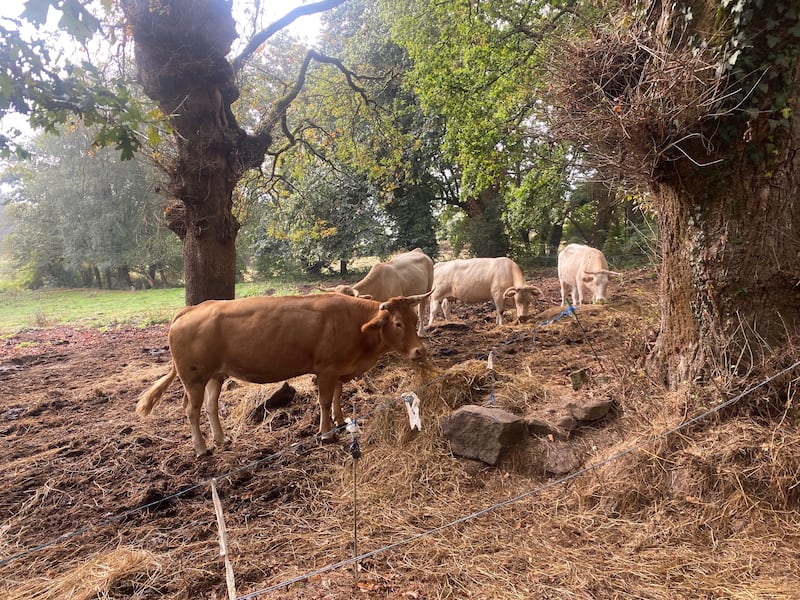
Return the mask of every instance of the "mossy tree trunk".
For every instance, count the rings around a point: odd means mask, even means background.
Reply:
[[[651,364],[657,364],[671,387],[712,377],[743,378],[781,350],[792,337],[800,333],[800,99],[800,43],[787,32],[780,48],[759,30],[751,36],[751,64],[765,64],[780,51],[785,58],[783,74],[768,72],[770,92],[764,94],[748,112],[725,109],[721,120],[707,120],[702,135],[712,144],[683,144],[687,154],[683,160],[664,161],[650,184],[662,236],[661,303],[662,329]],[[694,4],[695,23],[711,23],[716,13],[715,3]],[[675,23],[680,6],[664,5],[660,24]],[[779,95],[786,106],[776,106]],[[743,81],[754,87],[755,78]],[[668,38],[670,33],[655,29]]]
[[[800,211],[797,200],[800,188],[800,155],[796,138],[789,140],[769,177],[749,163],[743,144],[740,162],[725,171],[688,169],[676,170],[652,186],[662,238],[661,299],[662,331],[653,357],[671,386],[722,374],[743,376],[786,342],[788,336],[797,333],[800,326]]]
[[[656,213],[661,235],[660,301],[661,323],[659,338],[649,361],[649,371],[676,389],[712,379],[730,390],[746,379],[771,372],[790,355],[800,330],[800,39],[797,35],[796,3],[780,0],[769,3],[747,0],[735,3],[652,0],[647,11],[627,14],[595,28],[586,39],[566,40],[553,48],[552,61],[556,66],[551,84],[555,107],[553,130],[587,148],[587,158],[608,180],[625,182],[632,188],[649,188],[648,202]]]

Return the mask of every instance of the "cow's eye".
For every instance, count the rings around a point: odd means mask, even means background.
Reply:
[[[402,321],[396,321],[395,324],[397,328],[401,328],[402,329],[404,325],[403,325]]]

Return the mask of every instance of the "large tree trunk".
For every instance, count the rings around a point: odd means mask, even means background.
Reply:
[[[502,199],[496,186],[492,186],[469,198],[465,201],[465,210],[467,217],[465,225],[472,253],[476,257],[493,257],[506,256],[509,251],[509,244],[501,218],[502,214]]]
[[[667,381],[674,386],[682,382],[719,375],[744,375],[763,360],[800,327],[800,205],[797,201],[797,191],[800,187],[799,122],[796,118],[783,153],[769,177],[753,168],[744,151],[729,177],[716,177],[707,173],[685,171],[656,184],[653,188],[662,236],[663,267],[661,272],[662,330],[654,356],[661,365]]]
[[[673,387],[712,377],[733,378],[745,377],[771,357],[800,331],[800,204],[797,200],[800,182],[800,62],[796,61],[781,79],[791,117],[784,126],[774,127],[773,96],[768,94],[761,111],[744,118],[736,111],[722,121],[730,140],[717,136],[718,154],[710,156],[721,161],[701,168],[692,160],[675,161],[660,171],[651,186],[662,236],[663,265],[661,273],[662,329],[651,364],[659,365],[667,382]],[[707,156],[705,147],[686,145],[690,156]],[[755,48],[755,56],[769,56],[771,51],[761,38],[762,48]],[[664,6],[661,24],[669,22],[671,6]]]
[[[237,36],[229,2],[225,0],[165,0],[157,4],[146,0],[123,0],[122,7],[133,29],[139,78],[147,95],[157,102],[164,114],[168,115],[175,131],[176,158],[170,170],[170,194],[175,200],[166,211],[168,226],[182,238],[186,303],[195,304],[207,299],[229,299],[234,297],[236,267],[235,242],[239,226],[232,212],[232,193],[244,170],[262,163],[270,138],[266,133],[259,137],[249,136],[238,126],[229,107],[239,96],[232,67],[226,58],[233,41]]]
[[[722,19],[719,2],[652,1],[643,22],[631,13],[631,25],[619,30],[620,19],[594,32],[594,38],[568,43],[552,56],[560,62],[553,88],[559,108],[555,130],[592,150],[590,157],[603,172],[623,181],[649,187],[661,234],[661,331],[648,367],[675,389],[711,379],[730,391],[748,377],[775,371],[774,354],[782,361],[790,353],[800,328],[800,204],[797,200],[800,173],[800,40],[793,33],[797,18],[781,3],[764,3],[763,11],[738,13],[740,21]]]

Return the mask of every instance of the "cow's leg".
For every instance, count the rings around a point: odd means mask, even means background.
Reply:
[[[441,305],[444,318],[446,321],[450,321],[451,317],[451,306],[449,298],[444,298]]]
[[[573,291],[573,302],[577,305],[581,305],[583,300],[583,286],[582,277],[576,277],[575,287]]]
[[[561,306],[565,306],[566,304],[566,289],[567,285],[565,279],[560,279],[560,284],[561,302]]]
[[[184,383],[185,390],[184,397],[184,408],[188,418],[190,425],[193,447],[197,457],[205,456],[208,452],[204,439],[200,430],[200,414],[204,399],[205,385],[201,382],[189,385]]]
[[[213,378],[206,384],[205,391],[205,404],[215,444],[219,449],[231,443],[230,439],[226,438],[220,422],[218,408],[218,401],[221,389],[222,379]]]
[[[432,326],[433,323],[440,306],[440,299],[435,299],[430,301],[428,327]]]
[[[341,404],[342,382],[338,381],[334,390],[332,401],[334,424],[338,426],[342,426],[346,423],[342,411]]]
[[[337,377],[325,376],[317,374],[320,414],[320,419],[319,434],[323,440],[330,440],[335,438],[335,433],[332,432],[331,408],[337,385],[341,386]]]
[[[429,297],[426,297],[418,304],[417,309],[418,320],[417,329],[418,336],[422,336],[424,331],[424,319],[428,311],[429,305]]]
[[[499,297],[494,297],[493,301],[495,305],[496,311],[496,323],[498,326],[503,324],[503,311],[505,303],[505,299],[502,293]]]

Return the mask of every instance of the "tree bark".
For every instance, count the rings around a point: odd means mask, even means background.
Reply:
[[[743,375],[762,361],[800,325],[800,288],[797,284],[800,228],[800,219],[795,201],[800,167],[795,149],[790,152],[795,155],[768,182],[740,166],[738,175],[726,182],[709,180],[700,190],[675,181],[658,183],[654,188],[662,237],[661,303],[662,329],[654,356],[669,384],[675,386],[682,382],[727,373]],[[704,198],[703,204],[697,204],[697,198]]]
[[[477,257],[492,257],[507,256],[509,249],[509,243],[501,219],[501,200],[498,189],[493,186],[482,191],[477,195],[467,199],[464,207],[467,217],[465,225],[473,255]]]
[[[800,39],[795,34],[796,16],[788,3],[764,3],[759,12],[740,4],[730,9],[738,18],[720,20],[720,3],[681,1],[666,3],[653,1],[644,17],[630,13],[632,26],[617,17],[607,31],[598,26],[596,36],[553,56],[564,56],[554,90],[559,97],[555,130],[585,146],[598,169],[618,180],[647,186],[661,232],[661,330],[648,368],[676,390],[719,377],[726,390],[736,389],[744,380],[773,373],[791,355],[800,327],[800,202],[796,201],[800,180]]]
[[[238,126],[230,106],[239,96],[232,67],[226,58],[232,42],[237,36],[229,2],[225,0],[165,0],[157,4],[146,0],[123,0],[122,7],[133,29],[139,78],[146,94],[156,102],[164,114],[169,115],[175,134],[176,157],[170,171],[170,194],[175,200],[167,211],[167,225],[182,238],[186,303],[191,305],[210,299],[229,299],[235,296],[236,255],[235,242],[239,225],[232,213],[232,192],[245,170],[261,164],[271,139],[267,132],[252,137]]]
[[[745,377],[800,331],[800,205],[797,201],[797,191],[800,187],[800,118],[795,116],[779,139],[775,133],[750,121],[747,131],[740,132],[732,160],[724,167],[698,168],[687,161],[665,174],[652,186],[660,230],[663,261],[660,278],[662,330],[650,365],[658,365],[666,381],[674,388],[683,383],[719,376]],[[753,152],[763,152],[768,143],[782,149],[765,164],[752,161]],[[794,72],[793,116],[800,110],[800,66]]]
[[[775,126],[777,112],[774,108],[776,92],[765,95],[755,111],[732,111],[718,122],[708,122],[714,129],[703,133],[715,142],[715,153],[709,157],[722,162],[701,168],[692,160],[680,160],[664,165],[651,185],[662,237],[661,306],[662,328],[651,363],[659,366],[667,382],[673,387],[712,377],[746,377],[765,363],[800,330],[800,203],[796,202],[800,181],[800,64],[796,39],[792,61],[772,84],[780,87],[791,116],[785,125]],[[755,65],[775,52],[766,36],[752,32],[752,55]],[[662,4],[656,31],[665,39],[669,39],[671,19],[680,7]],[[716,5],[708,4],[694,12],[694,23],[714,23]],[[705,147],[686,145],[690,156],[707,156]]]

